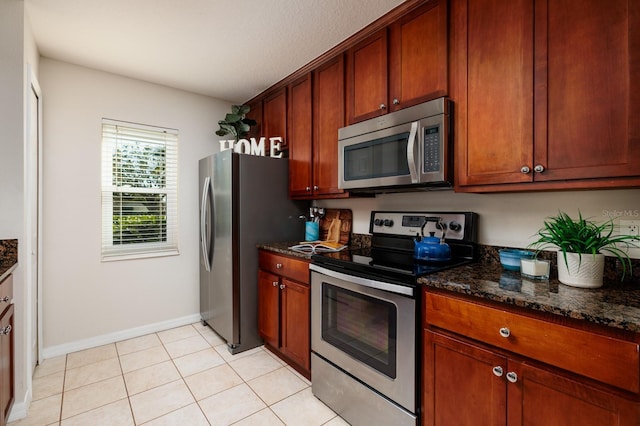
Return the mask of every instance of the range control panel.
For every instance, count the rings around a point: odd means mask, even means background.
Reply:
[[[473,230],[475,214],[470,212],[402,212],[374,211],[371,213],[370,230],[371,234],[380,234],[415,237],[421,233],[422,227],[424,224],[424,235],[428,237],[432,231],[436,237],[442,238],[443,232],[446,239],[457,240],[473,239]]]

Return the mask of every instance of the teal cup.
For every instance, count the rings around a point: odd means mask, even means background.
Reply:
[[[319,222],[311,222],[307,221],[305,224],[305,241],[315,241],[319,240]]]

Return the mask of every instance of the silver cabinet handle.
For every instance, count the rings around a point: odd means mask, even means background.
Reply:
[[[3,297],[1,300],[0,298],[0,302],[9,302],[10,300],[11,299],[7,296]]]
[[[397,105],[401,102],[396,98],[393,99],[393,104],[396,105]]]
[[[530,173],[531,170],[530,169],[528,166],[522,166],[520,170],[522,172],[520,173],[526,174]]]
[[[283,268],[283,264],[279,263],[277,263],[276,266],[277,269],[281,269]]]
[[[386,108],[386,106],[383,102],[381,105],[380,103],[380,108],[381,110],[385,110]]]
[[[5,335],[9,335],[12,330],[12,329],[11,325],[9,325],[7,326],[1,330],[0,329],[0,334]]]
[[[494,366],[492,370],[493,374],[498,377],[501,377],[503,374],[503,368],[500,366]]]
[[[307,186],[306,189],[307,192],[310,192],[311,191],[311,187],[309,186]]]
[[[507,338],[510,336],[510,329],[506,327],[502,327],[501,329],[500,327],[499,333],[502,337]]]
[[[276,281],[272,282],[272,286],[276,287],[277,285],[278,287],[278,283],[279,282]]]
[[[284,290],[286,286],[284,284],[280,284],[279,288],[282,290]]]
[[[507,380],[512,383],[516,383],[518,379],[518,377],[516,373],[514,372],[508,372],[506,375]]]
[[[539,164],[534,167],[534,171],[537,173],[541,173],[544,172],[545,168],[541,165]]]
[[[319,191],[319,186],[315,185],[314,185],[313,189],[317,191],[318,189]]]

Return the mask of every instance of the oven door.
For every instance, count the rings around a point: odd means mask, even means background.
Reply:
[[[313,352],[413,413],[416,411],[416,299],[390,291],[395,285],[351,276],[323,268],[312,264],[311,283],[311,344]]]

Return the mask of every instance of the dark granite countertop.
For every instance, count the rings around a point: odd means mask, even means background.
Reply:
[[[535,280],[522,277],[519,272],[506,271],[498,264],[480,262],[429,275],[419,279],[420,283],[429,287],[441,289],[503,303],[580,320],[585,320],[598,324],[640,333],[640,284],[633,282],[624,284],[610,280],[605,280],[605,285],[598,289],[586,289],[576,288],[562,284],[554,277],[548,280]]]
[[[274,252],[281,254],[295,257],[299,257],[307,260],[311,260],[311,253],[302,253],[288,248],[294,245],[299,244],[299,242],[276,242],[274,243],[262,244],[258,244],[257,248],[261,249]]]
[[[521,277],[520,272],[505,271],[499,263],[497,247],[481,246],[480,261],[426,276],[417,280],[422,285],[529,309],[625,330],[640,333],[640,265],[635,260],[632,280],[623,284],[617,281],[613,265],[608,265],[605,269],[605,285],[598,289],[584,289],[567,286],[557,281],[557,274],[553,273],[550,280],[537,280]],[[288,248],[296,242],[260,244],[259,248],[287,255],[309,259],[311,255],[293,251]],[[552,271],[555,271],[555,254],[542,253],[541,257],[549,257],[552,263]],[[367,244],[366,237],[362,243],[359,239],[352,240],[352,245]]]
[[[0,281],[4,280],[17,266],[18,258],[18,239],[10,239],[8,240],[0,240]]]

